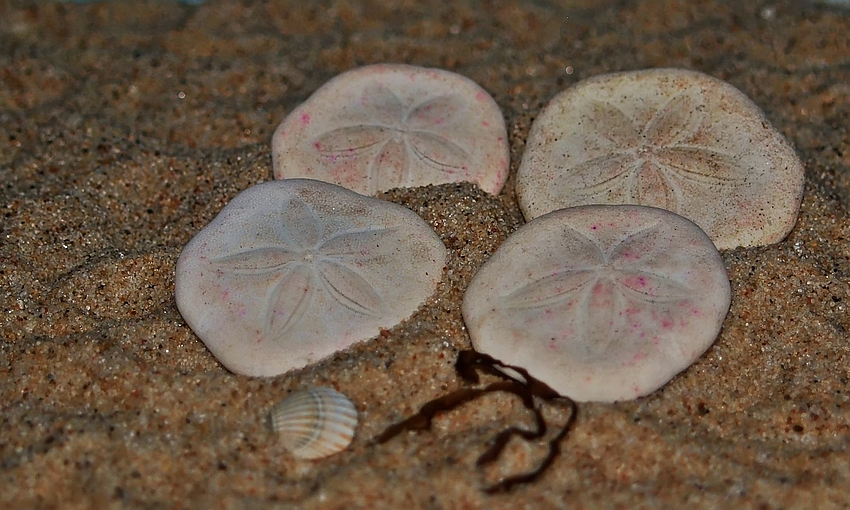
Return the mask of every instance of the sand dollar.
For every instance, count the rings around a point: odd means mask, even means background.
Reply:
[[[695,361],[710,346],[718,334],[731,301],[730,285],[721,257],[709,238],[691,221],[665,210],[640,206],[586,206],[559,210],[535,219],[510,236],[477,273],[464,296],[463,313],[475,349],[512,365],[521,367],[562,394],[579,401],[611,401],[631,399],[653,392]]]
[[[740,91],[724,82],[704,74],[680,69],[656,69],[603,75],[579,82],[553,98],[532,125],[517,179],[517,197],[527,221],[559,208],[593,204],[636,204],[664,208],[691,219],[705,231],[719,249],[770,244],[783,239],[795,224],[802,197],[804,168],[792,147],[769,123],[759,108]]]
[[[436,289],[446,260],[446,248],[430,226],[411,210],[386,201],[370,198],[328,183],[304,179],[267,182],[245,190],[224,207],[218,216],[186,245],[177,262],[175,289],[178,308],[190,327],[229,370],[246,375],[271,376],[308,365],[350,345],[368,339],[408,318]]]
[[[272,149],[275,179],[305,177],[331,182],[361,193],[371,195],[394,188],[467,181],[475,183],[488,193],[498,193],[507,178],[509,157],[505,124],[499,108],[487,92],[470,79],[444,70],[392,64],[382,64],[362,67],[344,73],[329,81],[286,117],[276,130],[272,140]]]

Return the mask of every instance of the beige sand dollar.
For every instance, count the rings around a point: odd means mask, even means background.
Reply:
[[[177,262],[175,289],[178,308],[190,327],[229,370],[246,375],[271,376],[302,367],[392,327],[411,315],[435,290],[445,264],[446,248],[430,226],[411,210],[386,201],[366,197],[340,187],[315,180],[297,179],[263,183],[245,190],[224,207],[219,215],[187,244]]]
[[[727,83],[704,74],[680,69],[654,69],[598,76],[578,83],[553,98],[532,126],[517,178],[517,194],[523,213],[528,220],[560,208],[591,204],[636,204],[664,208],[691,219],[707,233],[719,249],[770,244],[783,239],[795,224],[802,196],[804,169],[793,148],[768,122],[757,106],[738,90]]]
[[[370,195],[393,188],[466,181],[473,182],[489,193],[498,193],[507,178],[509,159],[506,128],[500,110],[490,95],[472,80],[444,70],[392,64],[382,64],[358,68],[339,75],[324,85],[284,119],[273,135],[272,150],[275,178],[307,177],[334,183],[364,194]]]
[[[512,365],[520,366],[558,392],[579,401],[611,401],[633,399],[656,390],[696,360],[714,342],[731,302],[730,284],[720,256],[710,239],[691,221],[665,210],[640,206],[601,206],[567,208],[536,218],[511,235],[474,277],[463,300],[463,315],[475,349]]]

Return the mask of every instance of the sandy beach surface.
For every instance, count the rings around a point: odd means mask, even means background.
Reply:
[[[214,1],[198,6],[159,1],[65,4],[15,0],[0,3],[0,450],[0,508],[845,508],[850,506],[850,219],[850,12],[802,1],[750,2],[716,0],[356,1]],[[491,496],[481,490],[507,476],[533,469],[546,453],[546,441],[514,441],[493,465],[475,466],[497,433],[511,426],[531,426],[531,416],[514,396],[494,393],[437,417],[430,431],[404,433],[380,445],[371,439],[432,399],[468,385],[453,370],[457,353],[471,346],[459,309],[464,291],[480,264],[523,222],[514,194],[515,176],[531,123],[552,96],[579,80],[607,72],[681,66],[724,79],[747,94],[795,147],[806,167],[806,186],[798,224],[784,241],[770,246],[726,251],[722,255],[732,283],[733,303],[717,342],[694,365],[647,398],[616,404],[584,404],[553,465],[538,480]],[[357,65],[400,62],[447,69],[470,77],[491,93],[505,115],[511,146],[511,178],[497,198],[467,184],[393,190],[382,197],[409,207],[433,226],[451,252],[437,293],[404,323],[315,365],[271,379],[233,375],[219,364],[181,318],[174,301],[174,264],[182,248],[238,191],[271,178],[270,135],[284,116],[327,80]],[[360,410],[360,425],[350,449],[321,461],[298,460],[286,451],[265,423],[269,408],[291,391],[311,385],[331,386],[347,394]],[[550,437],[570,413],[543,403]]]

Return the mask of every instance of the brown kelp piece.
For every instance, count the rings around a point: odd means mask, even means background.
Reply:
[[[489,494],[510,491],[514,486],[535,482],[554,461],[561,452],[560,443],[569,432],[576,421],[578,410],[577,404],[571,399],[560,395],[544,383],[530,376],[525,369],[505,364],[492,357],[469,349],[459,352],[455,367],[459,375],[470,384],[480,383],[479,372],[497,376],[504,380],[491,383],[481,388],[465,388],[454,391],[425,403],[416,414],[398,423],[391,425],[373,439],[373,444],[381,444],[406,431],[430,430],[434,417],[441,412],[453,410],[486,394],[497,392],[510,393],[520,398],[525,408],[532,412],[535,418],[535,428],[531,430],[514,426],[510,426],[498,434],[490,447],[475,462],[480,467],[497,461],[512,437],[517,436],[527,441],[543,438],[547,431],[546,421],[540,409],[535,404],[535,397],[549,403],[569,409],[570,416],[558,433],[549,441],[547,455],[533,470],[507,477],[482,490]]]

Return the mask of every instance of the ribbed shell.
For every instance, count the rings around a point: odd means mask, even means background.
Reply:
[[[304,459],[315,459],[331,455],[345,449],[352,441],[357,423],[358,415],[354,404],[344,395],[330,388],[320,387],[311,387],[291,394],[272,409],[270,415],[271,427],[279,433],[285,447],[297,457]]]

